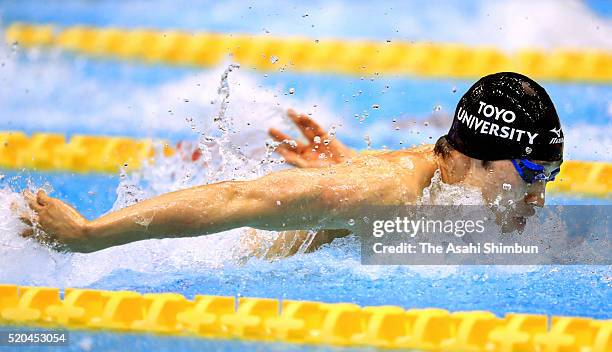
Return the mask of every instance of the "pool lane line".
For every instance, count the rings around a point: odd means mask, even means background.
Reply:
[[[234,339],[322,345],[359,346],[454,351],[572,351],[609,352],[612,347],[612,320],[597,320],[588,318],[509,313],[500,318],[488,311],[468,311],[452,312],[436,308],[406,310],[397,306],[371,306],[363,307],[350,303],[325,303],[321,302],[256,298],[196,295],[192,301],[177,293],[156,293],[142,294],[131,291],[113,291],[89,289],[66,288],[61,292],[58,288],[0,285],[0,326],[52,327],[85,330],[99,330],[136,333],[151,333],[219,339]]]
[[[77,26],[67,27],[21,23],[11,23],[5,31],[6,42],[24,47],[58,48],[65,51],[89,56],[197,67],[212,67],[220,64],[229,58],[247,67],[263,71],[289,70],[293,71],[358,75],[409,75],[439,78],[476,78],[492,73],[504,71],[517,71],[536,79],[555,81],[583,81],[604,83],[612,81],[612,52],[600,49],[556,49],[548,51],[530,48],[521,49],[510,53],[491,46],[470,46],[452,43],[410,42],[398,40],[377,41],[337,39],[313,39],[302,37],[287,37],[233,33],[191,32],[157,29]]]
[[[30,136],[20,131],[0,131],[0,168],[19,170],[25,169],[41,171],[117,173],[122,167],[127,171],[139,169],[146,162],[152,162],[161,155],[166,157],[174,155],[177,150],[164,141],[154,141],[150,139],[136,139],[128,137],[100,136],[74,134],[68,140],[63,134],[49,133],[34,133]],[[612,163],[602,162],[567,160],[562,164],[560,173],[555,180],[547,185],[547,190],[551,192],[599,197],[612,197]]]

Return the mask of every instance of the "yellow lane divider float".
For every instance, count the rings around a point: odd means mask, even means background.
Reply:
[[[421,350],[511,352],[515,351],[580,352],[612,352],[612,320],[598,320],[576,317],[554,317],[526,314],[509,314],[501,318],[488,311],[451,312],[441,309],[405,309],[395,306],[375,306],[363,307],[347,303],[328,304],[319,302],[257,298],[239,298],[237,302],[234,297],[198,295],[192,301],[177,293],[140,294],[132,291],[108,291],[89,289],[65,288],[62,300],[59,289],[44,287],[20,287],[13,285],[0,285],[0,324],[9,325],[79,329],[112,330],[122,332],[150,332],[174,335],[187,335],[215,338],[286,342],[291,343],[416,349]]]
[[[612,82],[612,52],[594,49],[560,49],[549,51],[525,49],[510,53],[491,47],[471,47],[459,44],[394,41],[381,42],[360,40],[313,39],[240,34],[194,33],[171,30],[100,28],[80,26],[59,28],[48,25],[34,25],[15,23],[6,28],[6,40],[10,43],[17,43],[24,47],[56,47],[69,51],[87,55],[141,60],[146,62],[208,67],[219,64],[229,56],[246,67],[265,71],[290,70],[305,72],[319,72],[364,75],[386,74],[415,75],[437,77],[472,78],[499,71],[517,71],[538,79],[553,80],[575,80],[601,82]]]
[[[150,139],[135,139],[123,137],[80,135],[73,135],[68,142],[64,135],[51,133],[35,133],[29,136],[22,132],[10,131],[0,131],[0,168],[17,169],[34,169],[44,171],[102,172],[117,172],[122,167],[131,170],[138,169],[145,160],[154,156],[154,142]],[[173,150],[166,145],[164,149],[165,155],[171,155]]]
[[[149,139],[134,139],[126,137],[93,136],[85,135],[73,135],[68,142],[63,134],[35,133],[29,136],[22,132],[10,131],[0,131],[0,168],[11,169],[34,169],[44,171],[101,172],[117,172],[122,166],[129,170],[139,169],[143,161],[151,160],[154,155],[154,142]],[[561,172],[555,181],[550,183],[547,189],[553,192],[580,194],[591,196],[606,197],[612,196],[612,163],[606,162],[594,162],[569,160],[562,163]],[[164,156],[171,156],[175,151],[165,143],[160,143],[163,147]]]

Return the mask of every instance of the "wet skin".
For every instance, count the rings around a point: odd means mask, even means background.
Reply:
[[[266,255],[272,257],[293,254],[308,238],[306,230],[315,229],[320,231],[306,250],[313,250],[335,238],[350,234],[348,220],[368,216],[380,206],[402,206],[414,203],[430,183],[435,171],[440,168],[443,182],[454,184],[463,184],[480,188],[485,200],[490,203],[502,196],[502,203],[511,200],[516,204],[506,230],[519,229],[524,225],[524,217],[532,214],[533,207],[544,205],[545,182],[529,185],[522,181],[509,160],[492,162],[486,170],[481,162],[454,151],[446,159],[433,154],[433,145],[370,155],[359,155],[335,140],[325,143],[329,138],[323,129],[308,117],[289,110],[288,114],[309,140],[308,144],[286,143],[291,138],[274,129],[269,132],[277,140],[283,142],[277,150],[290,163],[300,167],[276,172],[251,181],[229,181],[186,189],[161,195],[88,221],[69,205],[40,191],[35,195],[28,191],[23,192],[25,199],[35,214],[34,219],[25,214],[21,216],[25,222],[34,223],[51,239],[67,246],[70,251],[91,252],[144,239],[200,236],[246,226],[257,229],[283,231]],[[511,184],[511,191],[503,190],[503,184]],[[32,235],[32,231],[27,231],[24,236]]]

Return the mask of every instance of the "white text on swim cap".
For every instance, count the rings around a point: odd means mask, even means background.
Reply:
[[[487,117],[491,117],[495,113],[495,120],[499,120],[500,116],[501,116],[503,120],[507,123],[512,123],[516,119],[516,115],[513,111],[502,109],[500,109],[495,106],[484,103],[486,102],[479,101],[480,106],[478,112],[479,114],[483,114]],[[482,110],[484,106],[484,111]]]
[[[507,126],[501,126],[494,122],[486,121],[478,117],[467,113],[467,111],[460,107],[457,113],[456,118],[470,129],[474,130],[482,134],[486,134],[493,135],[497,137],[521,142],[523,136],[527,136],[529,144],[533,144],[534,140],[539,134]],[[509,110],[501,109],[483,102],[480,102],[480,107],[478,113],[482,114],[486,117],[491,117],[495,116],[495,120],[501,119],[505,122],[509,123],[516,119],[515,113]]]

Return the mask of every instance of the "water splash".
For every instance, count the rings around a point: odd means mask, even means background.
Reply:
[[[10,59],[2,72],[2,78],[19,86],[3,95],[7,106],[19,105],[28,111],[24,116],[37,128],[77,130],[84,126],[94,131],[102,125],[118,126],[118,134],[123,128],[138,130],[144,134],[154,130],[186,131],[198,143],[184,143],[179,153],[167,158],[157,158],[156,163],[147,165],[137,172],[124,175],[121,179],[113,209],[118,209],[159,194],[227,179],[251,179],[272,171],[282,163],[274,157],[275,143],[261,143],[267,126],[283,123],[283,111],[289,102],[279,100],[250,76],[235,69],[223,71],[219,85],[219,70],[180,79],[157,87],[119,86],[117,95],[125,94],[127,103],[118,103],[117,97],[86,76],[76,72],[63,60],[32,56],[23,62]],[[192,238],[142,241],[89,254],[60,253],[17,236],[22,225],[7,206],[11,201],[20,199],[18,194],[6,190],[0,193],[0,256],[6,264],[0,270],[0,281],[27,284],[62,286],[81,286],[90,284],[121,270],[155,274],[184,272],[207,273],[212,269],[227,268],[247,262],[243,277],[256,276],[263,270],[291,272],[310,265],[314,271],[305,270],[306,274],[316,274],[317,267],[328,267],[350,280],[364,278],[373,279],[397,277],[397,268],[364,267],[359,264],[359,243],[354,236],[337,240],[317,253],[306,256],[297,256],[279,266],[271,267],[252,259],[250,242],[261,239],[258,243],[264,250],[276,236],[275,232],[255,231],[256,236],[244,228],[208,236]],[[58,87],[66,87],[58,82],[65,82],[73,88],[60,97],[59,106],[75,106],[74,101],[84,101],[84,95],[95,97],[85,108],[94,115],[91,119],[74,119],[84,112],[49,110],[48,101],[55,101]],[[462,190],[444,185],[437,178],[429,188],[429,202],[456,201],[447,197],[446,190],[454,189],[459,201],[476,201],[476,195],[462,194]],[[405,279],[419,275],[440,278],[455,272],[456,268],[449,267],[438,270],[429,268],[403,268],[400,276]],[[388,120],[371,125],[372,135],[377,142],[389,134]],[[332,112],[324,111],[313,116],[324,125],[330,125]],[[204,154],[197,162],[191,162],[190,157],[196,149]],[[307,111],[308,102],[298,102],[296,110]],[[201,148],[201,132],[212,138]],[[162,155],[162,145],[157,145],[156,155]],[[220,142],[225,136],[230,142],[224,145]],[[23,92],[16,99],[13,90]],[[41,122],[41,110],[48,118]],[[177,98],[184,108],[175,107]],[[576,128],[575,133],[582,137],[586,136]],[[187,116],[187,125],[179,121]],[[221,130],[216,122],[228,127]],[[239,84],[230,84],[233,77]],[[173,114],[164,114],[172,107]],[[363,136],[363,129],[354,134]],[[37,93],[32,87],[41,87]],[[258,135],[252,132],[257,127]],[[247,140],[250,148],[244,147]],[[366,143],[371,146],[369,136]],[[573,138],[577,141],[587,138]]]
[[[87,285],[118,270],[125,269],[143,272],[174,272],[184,270],[199,270],[244,263],[245,259],[253,257],[253,246],[249,246],[248,238],[261,239],[260,248],[267,248],[277,234],[272,232],[238,229],[214,235],[191,238],[152,240],[133,243],[88,254],[58,252],[42,245],[33,240],[20,238],[17,234],[23,230],[24,226],[8,206],[16,201],[26,210],[25,203],[20,195],[7,188],[0,193],[0,214],[6,215],[0,223],[0,229],[5,229],[0,237],[0,253],[4,259],[17,264],[0,267],[0,280],[8,282],[61,286],[68,285]],[[231,110],[230,73],[236,71],[238,65],[230,65],[222,74],[213,105],[217,107],[215,114],[191,113],[191,117],[185,119],[188,128],[196,134],[197,143],[183,142],[177,153],[169,157],[162,157],[164,148],[162,142],[155,145],[155,163],[146,163],[137,171],[129,173],[122,169],[116,190],[117,196],[111,211],[123,208],[157,195],[199,185],[228,180],[244,180],[262,176],[283,164],[273,154],[273,148],[263,146],[250,149],[248,154],[235,142],[241,131],[235,124],[234,116],[239,116],[236,109]],[[276,104],[267,104],[253,112],[271,120],[282,121],[283,108]],[[238,91],[237,105],[245,101]],[[192,157],[197,150],[201,157],[194,162]],[[24,270],[23,263],[37,270]],[[149,219],[139,219],[145,226]],[[29,187],[35,189],[35,184]]]
[[[429,186],[424,189],[422,196],[418,201],[417,204],[428,205],[481,205],[486,203],[479,188],[464,185],[443,183],[440,170],[436,170]]]

